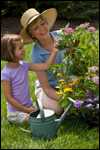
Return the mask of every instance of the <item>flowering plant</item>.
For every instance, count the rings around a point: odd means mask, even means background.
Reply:
[[[60,79],[58,81],[58,86],[55,88],[59,89],[57,90],[57,94],[61,97],[60,102],[60,104],[64,107],[66,107],[67,103],[66,99],[67,100],[70,97],[77,101],[78,100],[83,100],[83,101],[89,98],[93,100],[95,98],[99,96],[99,72],[98,72],[99,70],[97,66],[91,66],[93,67],[89,67],[87,73],[86,71],[85,75],[77,76],[66,76],[66,78]],[[58,78],[58,76],[62,77],[62,73],[58,73],[57,76]],[[92,72],[96,69],[94,68],[98,69],[94,72]]]
[[[70,97],[76,101],[76,105],[73,106],[81,106],[78,101],[84,101],[89,98],[93,100],[94,98],[98,97],[99,93],[99,45],[99,39],[98,32],[95,27],[91,27],[89,23],[85,23],[80,25],[73,29],[74,28],[69,27],[69,23],[65,28],[63,28],[59,34],[58,47],[60,49],[65,49],[64,58],[62,62],[62,64],[55,64],[52,68],[51,66],[51,70],[55,75],[58,82],[57,87],[57,93],[60,97],[60,103],[62,107],[66,107],[69,102],[69,97]]]

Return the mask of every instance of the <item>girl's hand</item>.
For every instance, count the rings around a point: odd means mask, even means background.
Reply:
[[[54,53],[58,52],[58,48],[56,47],[58,47],[58,43],[56,42],[55,41],[54,46],[52,50],[52,52],[56,52]]]
[[[52,50],[53,53],[57,53],[58,51],[58,50],[55,46]]]
[[[37,108],[36,108],[32,106],[27,108],[28,112],[29,113],[37,111]]]

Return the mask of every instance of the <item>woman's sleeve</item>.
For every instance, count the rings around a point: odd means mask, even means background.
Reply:
[[[55,30],[57,31],[53,31],[52,33],[57,41],[58,40],[60,39],[60,35],[62,32],[62,30]]]

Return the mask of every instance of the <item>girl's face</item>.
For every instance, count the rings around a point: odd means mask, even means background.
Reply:
[[[49,32],[48,25],[47,21],[43,19],[40,19],[36,22],[38,23],[35,23],[32,27],[31,25],[31,30],[32,34],[31,32],[33,38],[35,38],[40,41],[42,39],[46,38]]]
[[[24,42],[18,41],[14,44],[16,45],[15,53],[16,61],[23,60],[25,53],[25,51],[23,43]]]

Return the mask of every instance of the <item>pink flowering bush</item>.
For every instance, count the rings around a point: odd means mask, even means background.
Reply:
[[[95,32],[96,30],[96,28],[91,26],[91,27],[88,28],[88,31],[91,32]]]
[[[64,33],[65,35],[69,35],[73,33],[74,33],[74,29],[70,27],[68,28],[64,28]]]
[[[58,48],[62,50],[64,49],[65,51],[64,58],[62,62],[62,64],[58,64],[51,67],[52,74],[53,72],[58,82],[57,87],[57,93],[59,96],[59,102],[62,107],[65,108],[69,103],[71,100],[73,103],[74,109],[71,111],[75,113],[73,114],[77,114],[77,110],[81,112],[82,110],[82,115],[85,116],[85,119],[92,123],[95,121],[96,124],[98,124],[98,116],[99,104],[97,104],[99,100],[99,34],[95,27],[91,26],[90,25],[89,23],[85,23],[80,25],[75,28],[74,29],[67,24],[63,30],[62,28],[59,34],[60,38],[58,40]]]

